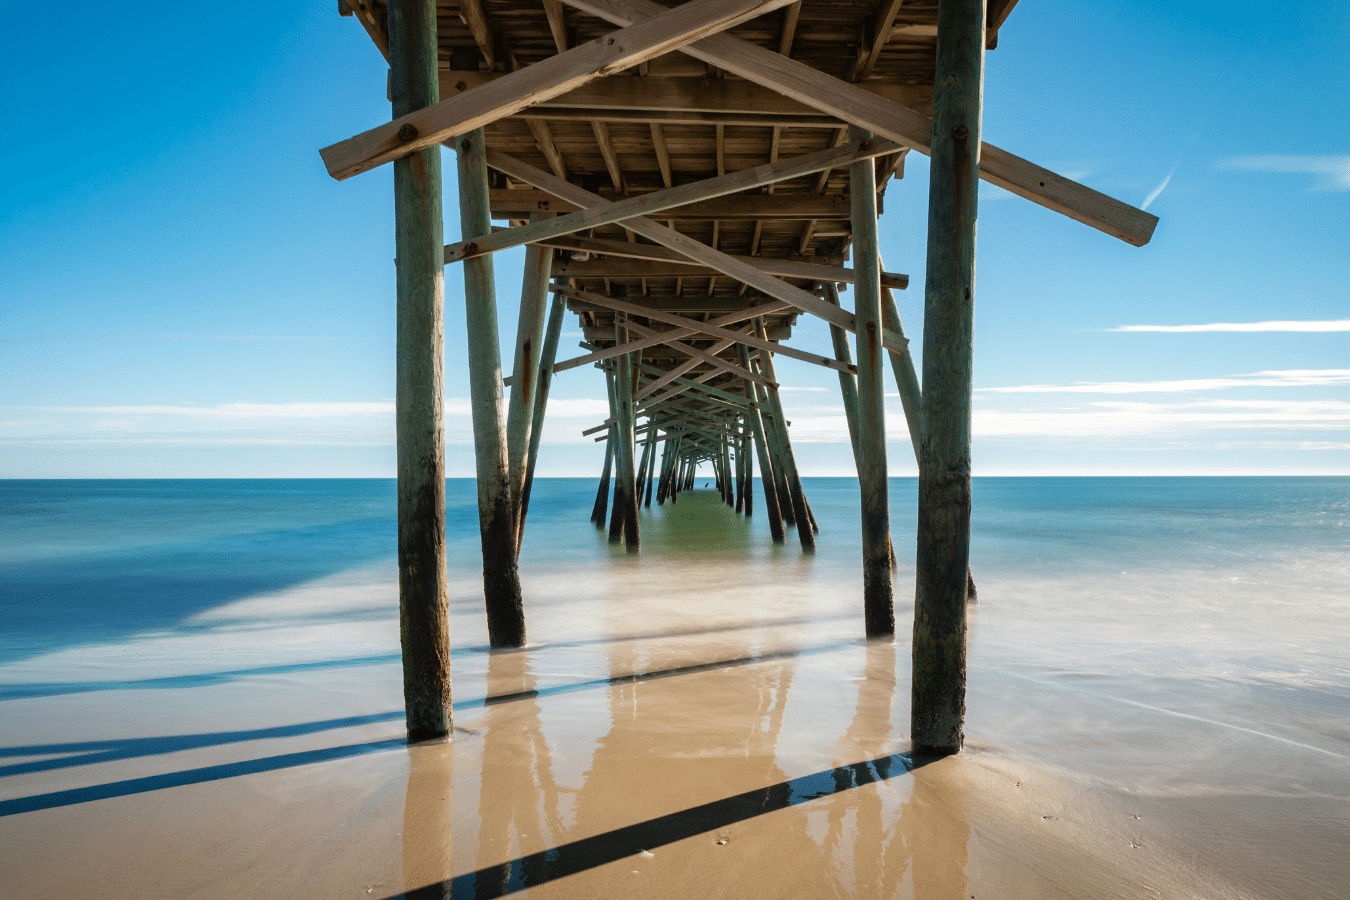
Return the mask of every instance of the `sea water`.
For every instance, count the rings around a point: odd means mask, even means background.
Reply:
[[[979,601],[969,607],[968,746],[972,752],[1032,761],[1112,791],[1192,804],[1240,797],[1275,830],[1245,841],[1301,842],[1314,863],[1288,896],[1332,896],[1350,819],[1350,478],[976,478],[971,561]],[[16,760],[56,753],[42,736],[73,715],[116,740],[171,740],[228,728],[296,728],[297,719],[331,721],[396,738],[401,719],[398,657],[395,487],[389,480],[0,481],[0,748]],[[642,554],[631,556],[588,522],[596,485],[590,478],[536,481],[520,561],[531,647],[512,678],[540,701],[532,727],[557,744],[555,779],[582,786],[617,726],[614,709],[624,678],[791,658],[796,677],[756,683],[777,712],[727,709],[728,720],[761,716],[782,771],[828,769],[825,734],[857,736],[859,718],[839,686],[875,683],[876,649],[863,644],[857,481],[806,478],[805,490],[820,528],[817,553],[804,556],[791,529],[786,544],[772,544],[759,491],[751,518],[739,517],[698,479],[698,490],[642,512]],[[468,479],[447,484],[447,542],[457,723],[468,723],[491,695],[507,693],[502,658],[486,653],[475,487]],[[899,640],[886,654],[885,733],[867,738],[883,750],[902,748],[908,722],[907,639],[912,612],[915,481],[892,479],[890,496]],[[61,793],[18,775],[0,779],[0,803]],[[53,787],[99,784],[98,769],[75,761]],[[1236,856],[1274,852],[1227,837]],[[1194,831],[1218,828],[1209,807]],[[159,772],[152,756],[136,772]]]

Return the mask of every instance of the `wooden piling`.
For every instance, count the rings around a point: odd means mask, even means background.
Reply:
[[[837,372],[850,440],[856,467],[859,456],[857,411],[858,399],[856,377],[850,372],[841,370]],[[852,355],[845,330],[841,326],[830,324],[830,331],[836,360],[853,365]],[[836,306],[842,306],[837,287],[832,281],[825,285],[825,300]]]
[[[745,381],[747,397],[751,398],[752,404],[746,414],[746,418],[759,460],[766,512],[769,522],[771,537],[774,543],[784,543],[785,537],[779,503],[779,496],[762,418],[761,411],[754,385],[749,380]],[[750,369],[749,351],[742,343],[738,348],[742,368]]]
[[[520,516],[535,407],[534,397],[538,387],[537,371],[548,303],[547,298],[553,250],[530,244],[526,249],[513,364],[513,375],[508,402],[506,426],[508,474],[513,505],[518,520]],[[538,222],[550,217],[552,213],[533,213],[530,222]],[[521,529],[518,522],[515,527],[518,548]]]
[[[816,528],[807,510],[806,501],[791,446],[780,398],[776,390],[766,390],[779,434],[786,483],[788,488],[800,543],[804,551],[814,552]],[[772,360],[772,353],[761,351],[758,358],[763,374],[772,381],[778,382]],[[756,330],[759,337],[766,340],[767,334],[762,317],[756,319]]]
[[[618,415],[618,440],[616,454],[615,504],[611,520],[620,524],[618,533],[612,523],[608,539],[614,544],[621,536],[629,553],[639,553],[640,545],[635,488],[634,453],[634,375],[631,352],[616,357],[615,396]],[[627,330],[620,320],[616,325],[616,339],[619,344],[627,342]]]
[[[611,423],[608,430],[605,460],[591,519],[599,530],[605,530],[611,476],[617,443],[617,427]],[[615,418],[615,391],[612,369],[606,367],[605,378],[611,419]]]
[[[644,491],[645,495],[643,504],[646,508],[650,508],[653,492],[653,479],[656,475],[656,458],[657,454],[653,443],[653,449],[649,460],[647,473],[644,479],[645,490]],[[651,428],[651,434],[654,438],[657,430],[654,424]]]
[[[850,190],[857,345],[857,467],[860,487],[865,625],[868,637],[895,634],[884,403],[884,373],[875,169],[870,160],[850,165]],[[856,141],[872,140],[871,133],[852,126],[849,137]]]
[[[517,529],[517,555],[522,542],[537,457],[541,442],[544,419],[565,308],[564,298],[560,295],[554,295],[538,363],[538,383],[535,390],[525,478],[522,491]]]
[[[490,644],[495,647],[522,647],[526,639],[523,605],[516,558],[516,513],[509,481],[505,429],[501,411],[502,376],[499,351],[495,284],[491,254],[463,261],[469,358],[470,396],[474,436],[485,598]],[[456,137],[462,236],[467,242],[491,233],[488,181],[484,135],[481,129]]]
[[[931,165],[923,347],[923,393],[919,474],[917,563],[914,631],[911,729],[914,752],[927,756],[957,753],[962,748],[965,699],[966,606],[968,575],[971,488],[970,457],[975,250],[986,0],[940,0],[939,7]]]
[[[738,452],[741,456],[744,468],[743,483],[743,514],[748,518],[752,516],[753,510],[753,491],[754,461],[753,456],[749,449],[751,441],[748,431],[743,419],[743,432],[738,447]]]
[[[407,735],[410,742],[448,737],[452,724],[447,575],[445,557],[445,492],[443,406],[443,322],[444,284],[441,163],[439,147],[432,147],[394,162],[396,246],[396,408],[398,548],[401,646]],[[439,102],[435,4],[430,0],[391,0],[388,17],[393,115],[397,117]]]

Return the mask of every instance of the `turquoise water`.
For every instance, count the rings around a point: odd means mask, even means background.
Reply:
[[[238,600],[364,566],[392,567],[395,532],[392,480],[26,481],[0,481],[0,663],[75,644],[110,641],[141,632],[190,627],[194,616]],[[1302,590],[1344,597],[1344,557],[1350,546],[1350,478],[989,478],[975,481],[972,558],[978,581],[1139,573],[1208,573],[1294,569]],[[821,529],[818,553],[805,570],[796,545],[772,546],[759,492],[756,517],[695,514],[690,503],[645,515],[647,558],[789,565],[801,574],[849,583],[857,577],[858,500],[855,480],[806,479],[806,490]],[[595,483],[588,479],[550,479],[537,482],[521,564],[526,572],[568,571],[620,564],[587,523]],[[473,574],[479,566],[473,481],[462,479],[448,482],[447,543],[452,572]],[[891,483],[892,535],[902,567],[900,597],[914,541],[915,481],[895,478]]]

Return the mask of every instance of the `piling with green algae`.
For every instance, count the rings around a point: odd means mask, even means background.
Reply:
[[[914,751],[925,756],[958,753],[963,744],[966,668],[966,609],[969,563],[971,476],[970,460],[975,252],[984,48],[985,0],[940,0],[939,9],[930,184],[923,352],[923,389],[919,475],[911,728]]]
[[[857,345],[856,459],[860,490],[865,626],[868,637],[891,635],[895,632],[884,410],[884,374],[875,170],[871,159],[850,165],[850,192],[855,282],[855,310]],[[857,141],[872,140],[871,132],[851,127],[850,138]]]
[[[445,529],[443,397],[443,320],[444,280],[440,148],[432,147],[394,162],[396,238],[396,376],[397,494],[400,627],[407,736],[410,741],[445,738],[452,728]],[[394,117],[438,103],[435,7],[431,0],[393,0],[388,11]]]

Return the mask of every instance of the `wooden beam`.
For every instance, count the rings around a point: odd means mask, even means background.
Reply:
[[[579,291],[554,285],[552,289],[557,292],[631,315],[643,316],[651,320],[694,329],[699,333],[721,338],[728,338],[764,350],[777,353],[809,363],[848,372],[856,372],[855,368],[828,357],[808,353],[793,347],[739,333],[703,322],[697,322],[682,316],[664,313],[642,306],[591,292]]]
[[[756,381],[776,388],[777,385],[762,377],[741,369],[739,365],[723,359],[714,354],[678,340],[665,337],[670,332],[663,332],[637,323],[629,319],[624,321],[624,328],[643,336],[654,337],[659,336],[662,343],[677,348],[702,361],[740,377]]]
[[[613,189],[616,194],[626,193],[626,187],[618,157],[607,126],[603,121],[593,120],[591,126],[599,149],[611,179]]]
[[[652,17],[509,74],[474,91],[462,93],[321,150],[329,174],[339,181],[486,125],[526,107],[590,81],[621,70],[787,4],[792,0],[691,0],[671,10],[662,9]],[[476,0],[463,6],[475,7]]]
[[[488,22],[480,0],[459,0],[460,17],[468,27],[486,62],[489,70],[497,69],[497,61],[495,51],[495,36]]]
[[[776,123],[798,127],[838,127],[843,124],[837,116],[788,98],[775,91],[746,80],[655,76],[638,78],[620,72],[611,77],[593,81],[519,111],[516,115],[596,118],[617,121],[707,122],[711,123],[772,125]],[[933,88],[929,85],[912,85],[873,81],[855,87],[927,115],[931,112]],[[506,73],[445,70],[440,71],[442,97],[453,97],[506,77]]]
[[[788,97],[930,155],[934,120],[798,62],[730,34],[717,34],[681,48],[682,52],[784,94]],[[1138,247],[1150,241],[1158,218],[1052,172],[993,145],[979,145],[979,177]],[[651,0],[565,0],[568,4],[616,24],[625,25],[664,12],[664,8]]]
[[[801,11],[801,2],[798,0],[784,10],[783,24],[780,33],[778,53],[784,56],[790,56]]]
[[[548,20],[551,34],[558,52],[562,53],[569,49],[565,13],[565,9],[560,0],[541,0]]]
[[[612,202],[602,199],[590,208],[511,229],[496,231],[485,237],[449,245],[445,249],[445,264],[484,254],[622,221],[638,216],[648,216],[814,173],[818,171],[886,155],[899,147],[889,142],[877,141],[846,145],[695,182],[635,196]],[[668,159],[662,178],[669,182]]]
[[[579,278],[628,278],[665,276],[698,277],[715,276],[720,274],[717,270],[685,260],[667,260],[657,264],[640,259],[592,259],[584,261],[564,261],[556,263],[554,268],[557,273]],[[732,255],[737,259],[743,260],[767,273],[783,277],[798,278],[812,281],[854,283],[855,275],[851,268],[831,266],[765,257],[744,257]],[[883,286],[898,289],[908,288],[909,276],[897,273],[881,273]],[[555,241],[536,242],[543,247],[557,246]]]
[[[626,352],[632,352],[662,343],[660,338],[644,338],[621,346],[596,351],[586,355],[559,362],[554,365],[554,373],[568,369],[600,362]],[[778,301],[754,307],[738,310],[704,324],[728,325],[762,315],[772,314],[785,308],[789,305]],[[685,335],[678,335],[674,332],[666,332],[672,336],[688,337],[697,333],[692,327]]]
[[[848,201],[845,195],[818,196],[793,194],[768,197],[763,195],[725,196],[691,203],[660,212],[660,219],[686,221],[769,219],[794,219],[811,218],[844,223],[848,218]],[[568,202],[549,195],[553,192],[526,189],[494,188],[491,192],[492,214],[495,219],[522,219],[537,211],[568,213],[591,208],[603,195],[594,195],[596,200],[585,203]],[[612,198],[616,202],[646,196],[640,194]]]
[[[649,123],[649,128],[663,184],[666,189],[672,188],[673,184],[670,160],[661,125],[656,122]]]
[[[768,295],[852,331],[855,327],[853,317],[819,298],[762,271],[643,217],[625,220],[628,229],[711,267]],[[594,205],[602,199],[587,191],[504,154],[493,152],[491,156],[495,168],[570,202],[580,205]],[[897,350],[903,349],[907,342],[897,334],[883,331],[885,346]],[[739,198],[742,203],[755,199],[755,194]],[[776,197],[768,198],[781,203],[789,198]]]
[[[874,67],[882,49],[889,39],[893,22],[904,0],[883,0],[877,11],[872,27],[871,42],[866,54],[854,71],[850,72],[850,81],[857,82],[866,80]]]

